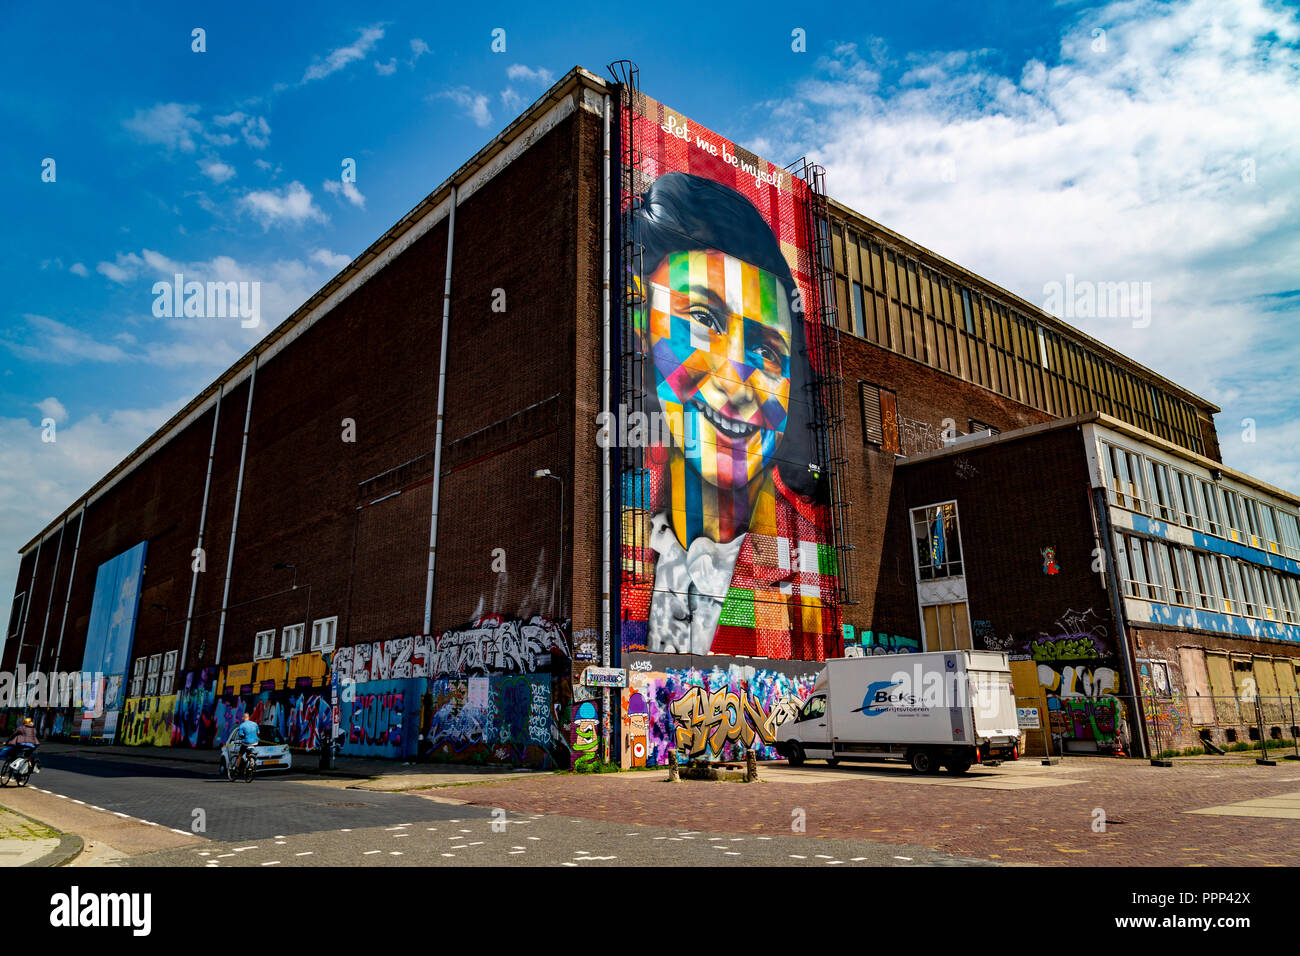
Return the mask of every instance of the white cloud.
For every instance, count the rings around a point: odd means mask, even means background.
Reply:
[[[43,441],[40,423],[21,418],[0,418],[0,446],[6,450],[0,457],[0,587],[12,596],[18,568],[17,550],[88,489],[188,401],[188,396],[154,408],[122,409],[88,415],[72,423],[58,425],[53,442]]]
[[[488,104],[488,96],[465,87],[461,87],[456,89],[445,91],[435,94],[434,98],[445,98],[450,100],[461,109],[480,127],[485,127],[490,124],[492,119]]]
[[[840,47],[792,97],[766,104],[773,122],[761,150],[776,157],[807,153],[825,166],[832,196],[1039,305],[1045,303],[1044,286],[1072,274],[1077,280],[1150,282],[1153,302],[1151,327],[1135,328],[1131,318],[1066,320],[1224,408],[1220,417],[1225,461],[1246,471],[1267,472],[1284,487],[1300,489],[1300,443],[1264,435],[1295,437],[1300,407],[1291,383],[1300,367],[1295,262],[1300,261],[1300,151],[1300,28],[1294,11],[1253,0],[1227,5],[1201,0],[1165,4],[1135,0],[1081,13],[1061,38],[1058,56],[1000,72],[984,51],[949,51],[894,60],[879,44]],[[1261,438],[1252,445],[1237,439],[1240,420],[1255,417]],[[1093,50],[1093,29],[1106,30],[1106,50]]]
[[[553,73],[549,70],[541,67],[534,69],[522,64],[512,64],[507,69],[507,79],[513,82],[521,81],[531,83],[544,85],[552,83],[554,79]]]
[[[431,48],[426,42],[419,38],[412,38],[409,43],[413,56],[409,63],[412,67],[418,59],[423,55],[431,52]]]
[[[254,149],[264,149],[268,144],[271,130],[265,118],[259,116],[248,119],[241,127],[241,134],[248,145]]]
[[[195,148],[194,137],[202,132],[202,124],[193,116],[200,109],[196,104],[160,103],[147,110],[138,110],[132,118],[124,121],[123,126],[145,142],[161,145],[170,150],[178,150],[191,153]]]
[[[87,277],[89,274],[87,267],[81,262],[76,262],[69,269],[70,272],[81,277]]]
[[[314,202],[312,193],[299,182],[293,180],[282,191],[270,190],[251,190],[239,200],[240,208],[250,213],[266,227],[283,224],[300,225],[309,221],[326,221],[327,217]]]
[[[386,63],[376,60],[373,65],[379,75],[388,76],[392,75],[396,72],[397,66],[396,58],[390,58]]]
[[[374,46],[385,35],[382,27],[374,26],[363,29],[355,43],[335,49],[321,62],[314,63],[306,70],[301,81],[303,83],[324,78],[345,67],[352,62],[363,59]]]
[[[114,263],[100,262],[97,266],[97,271],[116,283],[123,284],[133,280],[143,262],[140,257],[132,253],[119,253]]]
[[[349,256],[342,254],[336,254],[325,248],[316,249],[311,255],[310,259],[336,272],[340,271],[352,261]]]
[[[336,180],[325,180],[322,187],[333,195],[342,195],[351,204],[360,208],[365,208],[365,197],[357,188],[355,183]]]
[[[199,162],[199,166],[204,175],[211,179],[218,184],[223,183],[237,175],[234,167],[227,164],[218,159],[207,159]]]
[[[519,94],[510,86],[500,92],[503,105],[507,112],[512,113],[520,112],[528,104],[528,100]]]
[[[30,362],[61,364],[72,364],[83,361],[104,362],[120,362],[129,356],[120,346],[97,341],[92,335],[48,317],[30,313],[24,315],[26,330],[20,330],[12,326],[6,329],[0,342],[18,358]]]
[[[66,409],[57,398],[51,396],[34,405],[41,411],[43,416],[53,420],[56,425],[62,425],[67,419],[68,414]]]

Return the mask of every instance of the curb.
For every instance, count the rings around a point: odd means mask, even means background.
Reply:
[[[55,848],[38,859],[22,864],[22,867],[55,867],[67,865],[84,850],[84,840],[78,835],[59,830],[49,824],[20,812],[9,806],[4,806],[6,811],[59,834],[59,843]]]
[[[59,845],[44,856],[24,865],[30,867],[58,867],[67,865],[80,855],[84,848],[84,841],[79,835],[68,833],[61,833]]]

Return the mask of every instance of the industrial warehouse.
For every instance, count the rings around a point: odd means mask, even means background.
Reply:
[[[343,754],[549,769],[610,760],[631,768],[680,758],[732,761],[749,749],[775,760],[776,729],[803,704],[827,658],[968,648],[1009,653],[1029,752],[1137,754],[1295,735],[1300,638],[1300,498],[1223,466],[1211,404],[1026,301],[835,201],[815,164],[774,165],[643,94],[631,64],[616,64],[609,80],[577,67],[25,546],[0,664],[7,673],[98,675],[83,700],[7,708],[3,729],[30,713],[42,735],[132,746],[214,748],[246,717],[275,726],[292,748],[312,750],[341,732]]]

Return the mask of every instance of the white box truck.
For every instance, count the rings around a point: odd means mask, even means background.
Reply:
[[[973,763],[1018,758],[1019,726],[1009,663],[1006,653],[958,650],[926,653],[828,659],[810,695],[795,715],[777,728],[775,747],[794,767],[808,759],[824,759],[832,765],[845,760],[906,759],[917,773],[937,773],[942,766],[955,775],[966,772]]]

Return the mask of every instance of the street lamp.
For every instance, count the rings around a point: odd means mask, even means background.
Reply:
[[[550,478],[555,480],[559,483],[560,501],[559,544],[557,563],[557,571],[556,590],[557,594],[556,605],[557,618],[562,615],[563,605],[563,579],[562,575],[564,547],[564,524],[565,494],[564,479],[552,473],[549,468],[534,470],[532,477],[536,479],[543,478]]]

